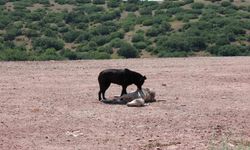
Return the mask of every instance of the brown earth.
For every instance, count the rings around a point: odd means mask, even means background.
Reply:
[[[0,62],[0,150],[7,150],[94,150],[119,150],[162,149],[201,150],[219,147],[223,144],[233,149],[239,146],[250,146],[250,57],[218,58],[209,57],[205,58],[197,57],[192,58],[148,59],[104,60],[45,62]],[[107,105],[98,101],[98,89],[97,76],[100,71],[107,68],[123,68],[125,67],[135,70],[147,76],[144,87],[148,87],[156,91],[158,101],[142,108],[131,108],[124,105]],[[113,84],[107,91],[108,98],[120,94],[122,88]],[[130,86],[128,91],[134,90],[136,86]]]

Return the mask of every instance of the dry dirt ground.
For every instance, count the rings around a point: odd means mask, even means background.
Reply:
[[[0,150],[7,150],[120,150],[138,150],[145,149],[152,150],[156,149],[169,150],[191,150],[217,149],[223,145],[233,149],[240,146],[249,147],[250,143],[250,57],[218,58],[209,57],[205,58],[195,58],[144,59],[110,60],[69,61],[27,62],[0,62]],[[104,104],[98,101],[98,88],[97,76],[100,71],[107,68],[124,68],[126,67],[135,70],[147,76],[144,86],[156,91],[158,101],[142,108],[133,108],[122,105],[112,105]],[[119,95],[122,88],[113,84],[107,91],[107,97]],[[135,90],[136,86],[130,86],[128,91]]]

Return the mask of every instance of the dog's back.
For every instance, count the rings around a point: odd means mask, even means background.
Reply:
[[[114,83],[120,85],[122,85],[126,77],[125,72],[125,70],[123,69],[105,69],[107,70],[102,70],[104,71],[100,72],[98,79],[99,83],[105,82]]]

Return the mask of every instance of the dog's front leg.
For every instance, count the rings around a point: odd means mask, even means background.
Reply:
[[[121,96],[125,94],[127,94],[126,88],[128,87],[126,86],[122,86],[122,91]]]

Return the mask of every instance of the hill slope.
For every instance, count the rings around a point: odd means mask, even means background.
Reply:
[[[115,58],[124,57],[128,58],[135,57],[168,57],[198,55],[220,55],[225,56],[246,55],[250,55],[250,3],[246,0],[232,0],[228,1],[210,0],[205,1],[201,0],[180,0],[159,2],[141,2],[131,1],[125,2],[114,0],[50,0],[27,0],[6,2],[5,0],[0,0],[0,60],[23,60],[78,59],[94,59]]]

